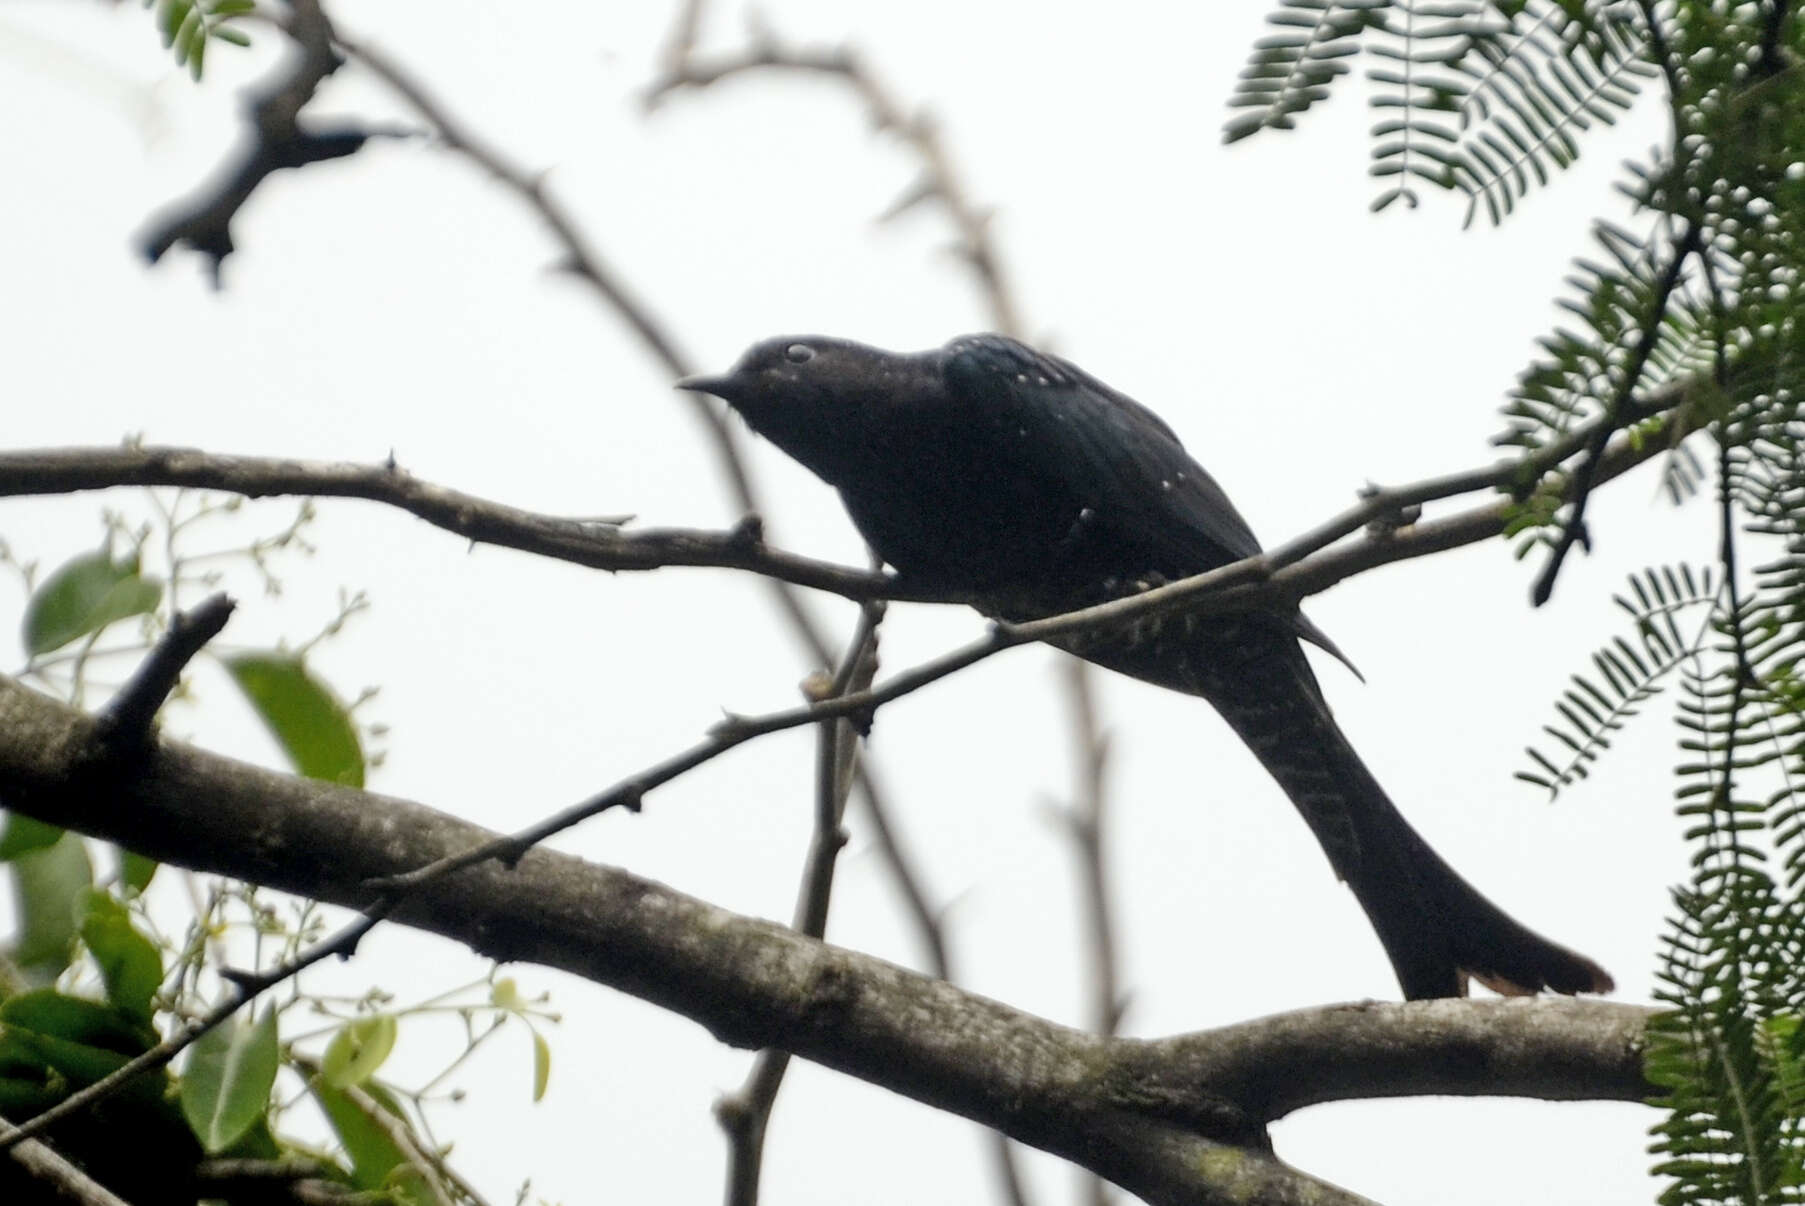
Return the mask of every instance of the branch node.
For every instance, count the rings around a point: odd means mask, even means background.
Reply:
[[[265,977],[262,973],[228,966],[219,968],[217,972],[218,976],[238,990],[241,995],[249,998],[254,989],[263,985]]]
[[[1380,539],[1391,537],[1402,528],[1414,525],[1423,516],[1420,502],[1392,507],[1376,515],[1366,523],[1364,531],[1369,538]],[[1382,506],[1387,490],[1370,481],[1356,491],[1356,495],[1363,503],[1379,499]]]
[[[706,736],[712,739],[724,741],[741,737],[753,724],[753,719],[742,714],[724,711],[722,718],[709,727],[705,732]]]
[[[729,532],[728,543],[730,547],[748,552],[762,549],[764,545],[764,532],[762,518],[755,513],[749,513],[740,519]]]
[[[112,756],[132,755],[143,751],[150,743],[155,715],[176,686],[185,667],[226,624],[236,605],[226,594],[215,594],[187,613],[179,613],[124,688],[106,705],[97,718],[101,745]]]

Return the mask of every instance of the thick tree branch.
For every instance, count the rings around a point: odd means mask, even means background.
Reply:
[[[1177,1092],[1199,1084],[1213,1085],[1265,1123],[1307,1106],[1341,1100],[1441,1094],[1471,1095],[1476,1085],[1491,1095],[1557,1100],[1645,1100],[1659,1091],[1642,1076],[1643,1031],[1651,1010],[1635,1005],[1557,997],[1532,997],[1490,1001],[1448,999],[1397,1004],[1370,1002],[1306,1009],[1201,1033],[1148,1042],[1138,1057],[1150,1080],[1169,1075]]]
[[[1356,1201],[1283,1166],[1261,1150],[1265,1118],[1310,1101],[1423,1091],[1637,1099],[1644,1089],[1623,1070],[1635,1012],[1595,1003],[1451,1005],[1448,1017],[1474,1021],[1451,1029],[1417,1025],[1442,1005],[1344,1007],[1155,1043],[1091,1036],[1045,1022],[928,977],[706,904],[622,871],[535,848],[511,870],[491,861],[422,887],[398,902],[392,919],[464,942],[488,958],[543,963],[625,991],[690,1018],[736,1046],[773,1046],[975,1120],[1073,1160],[1155,1203]],[[162,860],[253,881],[349,907],[371,902],[370,883],[477,844],[493,835],[419,805],[264,770],[172,742],[160,742],[118,794],[95,793],[80,767],[97,734],[94,719],[0,677],[0,797],[9,808],[126,845]],[[1573,1039],[1585,1027],[1619,1027],[1625,1040],[1608,1050]],[[1284,1080],[1258,1073],[1284,1058]]]

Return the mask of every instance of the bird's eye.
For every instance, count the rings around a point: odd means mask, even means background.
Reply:
[[[815,350],[807,344],[796,343],[788,346],[784,353],[785,359],[794,364],[800,364],[805,363],[813,359],[815,355]]]

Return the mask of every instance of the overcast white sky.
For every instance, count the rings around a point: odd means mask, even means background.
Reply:
[[[736,519],[685,404],[612,314],[546,267],[554,252],[529,215],[471,167],[418,140],[270,181],[243,214],[221,293],[189,254],[147,269],[130,244],[150,214],[206,177],[235,135],[239,88],[270,68],[273,36],[248,53],[216,46],[201,87],[169,65],[138,6],[13,3],[0,10],[0,306],[7,446],[112,444],[128,433],[223,451],[401,463],[420,476],[535,510],[717,528]],[[1165,416],[1271,543],[1341,510],[1364,482],[1397,483],[1489,461],[1499,399],[1556,315],[1550,302],[1622,160],[1661,138],[1655,105],[1587,144],[1586,158],[1501,230],[1460,231],[1457,201],[1369,216],[1364,105],[1355,87],[1292,134],[1221,148],[1222,104],[1268,4],[785,3],[761,6],[786,39],[856,43],[898,94],[935,111],[973,197],[996,208],[996,237],[1033,332]],[[703,367],[720,368],[759,337],[812,330],[914,349],[984,325],[984,311],[933,208],[873,225],[914,174],[910,158],[830,82],[770,78],[676,98],[648,119],[635,102],[664,39],[670,5],[417,3],[338,6],[341,24],[410,63],[474,127],[535,168]],[[229,642],[304,636],[329,615],[339,586],[367,590],[375,606],[316,660],[345,694],[379,683],[373,715],[392,729],[376,788],[510,829],[692,742],[719,713],[788,705],[807,666],[754,582],[700,569],[611,577],[480,548],[369,504],[330,503],[281,600],[247,588]],[[1609,595],[1630,569],[1710,552],[1707,510],[1672,510],[1646,469],[1594,503],[1595,556],[1573,561],[1550,607],[1527,608],[1530,569],[1493,544],[1365,575],[1308,605],[1368,677],[1323,671],[1343,725],[1406,813],[1456,867],[1522,919],[1606,963],[1626,1000],[1646,1000],[1666,886],[1685,872],[1667,785],[1673,728],[1651,714],[1586,786],[1552,806],[1512,777],[1568,675],[1615,624]],[[1397,995],[1378,942],[1278,790],[1202,702],[1113,678],[1101,684],[1116,756],[1110,787],[1129,1032],[1157,1036],[1330,1001]],[[1073,778],[1054,654],[1017,650],[885,710],[871,746],[971,987],[1056,1020],[1082,1022],[1083,968],[1072,853],[1047,811]],[[548,1200],[715,1201],[723,1148],[708,1108],[748,1064],[693,1025],[592,986],[521,967],[564,1011],[549,1099],[531,1107],[525,1037],[470,1069],[471,1099],[440,1118],[459,1169],[500,1204],[527,1175]],[[1281,1156],[1390,1205],[1650,1202],[1641,1107],[1427,1100],[1314,1108],[1275,1129]],[[559,843],[744,912],[787,919],[809,823],[809,737],[790,733],[736,752],[655,795],[643,815],[602,817]],[[986,1201],[990,1175],[976,1128],[832,1074],[795,1066],[771,1131],[765,1178],[773,1203]],[[829,935],[834,941],[919,967],[916,950],[856,812]],[[853,562],[861,552],[831,493],[763,445],[753,451],[776,541]],[[449,945],[386,929],[329,982],[422,997],[478,966]],[[0,502],[0,537],[50,564],[94,542],[99,506],[142,507],[127,494]],[[887,668],[933,656],[980,631],[973,614],[899,606],[884,631]],[[202,680],[203,705],[171,723],[222,752],[275,759],[219,681]],[[381,85],[351,67],[328,83],[315,110],[402,119]],[[409,1030],[398,1067],[432,1068],[448,1047]],[[1065,1167],[1036,1161],[1037,1201],[1070,1201]],[[704,45],[741,44],[738,5],[720,4]],[[23,594],[0,582],[0,626],[16,621]],[[853,609],[818,598],[815,612],[845,632]],[[251,521],[277,528],[290,504],[269,503]]]

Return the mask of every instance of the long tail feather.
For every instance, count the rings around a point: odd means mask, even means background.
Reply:
[[[1355,752],[1334,720],[1294,633],[1274,620],[1250,617],[1187,624],[1181,616],[1151,629],[1084,639],[1070,650],[1104,666],[1208,699],[1280,784],[1317,837],[1339,877],[1347,882],[1372,923],[1409,999],[1465,995],[1469,976],[1505,994],[1609,992],[1613,979],[1594,961],[1538,935],[1506,914],[1458,875],[1405,820]]]

